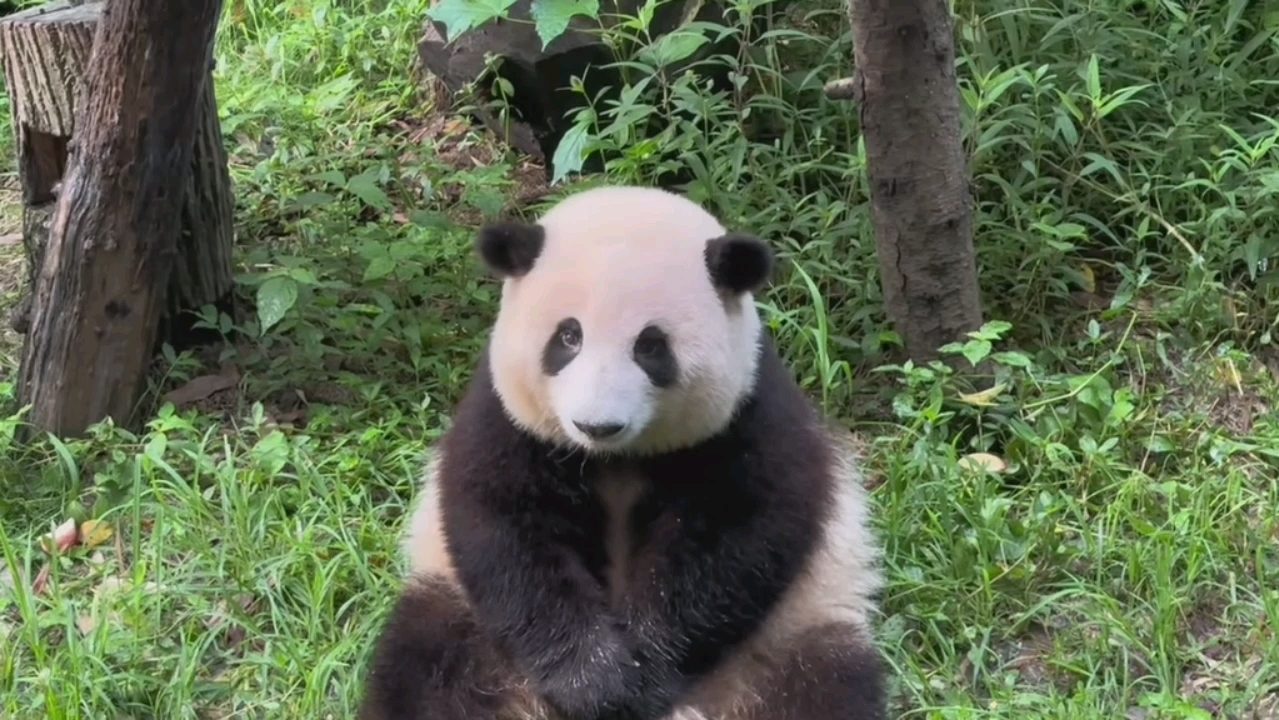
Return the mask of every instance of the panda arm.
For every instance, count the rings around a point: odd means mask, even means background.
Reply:
[[[574,521],[541,507],[534,518],[494,507],[473,496],[468,503],[461,498],[449,504],[450,544],[460,578],[482,622],[506,646],[543,694],[568,720],[593,720],[608,716],[610,709],[636,707],[646,700],[632,696],[637,669],[618,616],[609,611],[600,581],[590,574],[575,544],[556,530],[574,526]],[[656,717],[656,710],[642,717]]]
[[[648,685],[682,683],[708,670],[724,651],[749,636],[772,610],[802,565],[819,529],[801,500],[789,503],[779,499],[757,509],[744,511],[722,497],[701,502],[695,500],[667,507],[654,521],[650,539],[637,558],[625,614],[639,653],[644,657]]]
[[[668,657],[671,665],[679,665],[695,674],[707,668],[723,648],[734,645],[755,630],[783,594],[801,566],[811,530],[801,522],[786,523],[758,514],[733,528],[714,531],[704,517],[724,514],[715,509],[672,509],[657,521],[655,543],[646,553],[646,558],[634,568],[636,583],[627,606],[627,620],[652,657]]]

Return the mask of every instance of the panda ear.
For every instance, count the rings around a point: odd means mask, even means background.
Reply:
[[[477,245],[480,256],[487,268],[501,277],[519,277],[530,271],[543,248],[545,237],[545,230],[541,225],[511,222],[486,225],[480,229],[477,240]]]
[[[712,283],[717,290],[733,294],[757,291],[771,278],[773,263],[773,253],[766,243],[756,237],[741,233],[730,233],[708,241],[705,251],[705,259]]]

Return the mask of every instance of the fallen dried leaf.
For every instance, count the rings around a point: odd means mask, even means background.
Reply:
[[[127,588],[131,585],[128,580],[115,576],[107,576],[97,587],[94,592],[95,596],[99,598],[106,597],[120,590]]]
[[[1096,283],[1095,276],[1091,268],[1086,262],[1077,267],[1080,274],[1084,292],[1091,293],[1096,293]]]
[[[227,603],[223,600],[219,600],[215,606],[215,611],[206,619],[205,624],[206,628],[212,630],[216,629],[224,623],[227,616]]]
[[[42,595],[47,588],[50,576],[50,565],[46,563],[38,573],[32,584],[32,592],[36,595]]]
[[[1000,458],[992,454],[986,453],[972,453],[960,459],[957,464],[967,470],[974,470],[981,468],[993,473],[1000,473],[1007,469],[1006,463]]]
[[[23,240],[23,235],[20,233],[9,233],[11,234],[0,235],[0,246],[11,246],[21,244]]]
[[[442,134],[445,138],[448,138],[464,134],[470,129],[470,123],[463,118],[455,117],[447,121],[444,126]]]
[[[392,214],[392,219],[399,224],[404,225],[409,223],[410,219],[404,213],[400,212],[396,212]]]
[[[75,545],[79,539],[77,523],[74,518],[69,518],[50,533],[41,537],[40,544],[43,550],[49,554],[61,554]]]
[[[111,526],[104,521],[96,520],[88,520],[80,525],[80,531],[81,541],[88,549],[92,549],[108,541],[113,536],[113,530]]]
[[[114,543],[116,552],[115,559],[122,573],[125,569],[125,555],[121,534],[115,534],[114,539]],[[150,530],[149,526],[144,523],[144,530]]]
[[[87,635],[91,633],[95,627],[95,622],[91,616],[81,616],[76,619],[76,624],[82,635]]]
[[[1005,388],[1005,384],[999,383],[992,387],[982,391],[967,394],[963,393],[959,393],[959,398],[964,402],[975,406],[986,407],[994,405],[994,401]]]
[[[100,601],[118,593],[126,592],[136,587],[129,580],[118,576],[108,576],[102,580],[94,590],[95,600]],[[145,593],[152,594],[161,590],[161,586],[153,581],[146,581],[135,588]]]
[[[182,386],[171,391],[166,395],[166,399],[177,407],[181,407],[204,399],[217,392],[231,388],[236,384],[238,378],[228,375],[216,374],[214,375],[205,375],[194,378]]]

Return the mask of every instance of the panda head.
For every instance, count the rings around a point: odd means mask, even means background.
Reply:
[[[689,200],[662,190],[632,187],[604,187],[580,193],[557,204],[535,224],[506,223],[487,226],[478,235],[478,250],[485,265],[503,280],[500,307],[490,342],[489,362],[495,389],[508,414],[520,427],[545,440],[604,455],[654,453],[684,448],[715,435],[730,422],[739,404],[753,389],[760,341],[760,320],[751,295],[768,280],[774,259],[766,243],[748,235],[728,232],[713,216]]]

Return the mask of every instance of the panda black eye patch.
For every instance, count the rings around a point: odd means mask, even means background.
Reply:
[[[648,376],[653,384],[658,387],[668,387],[674,383],[678,376],[678,363],[671,349],[667,335],[657,326],[649,325],[640,332],[635,341],[633,348],[633,357],[635,362]]]
[[[544,347],[542,355],[542,371],[549,376],[554,376],[574,359],[580,351],[582,340],[582,330],[579,322],[574,318],[564,318],[559,322]]]

